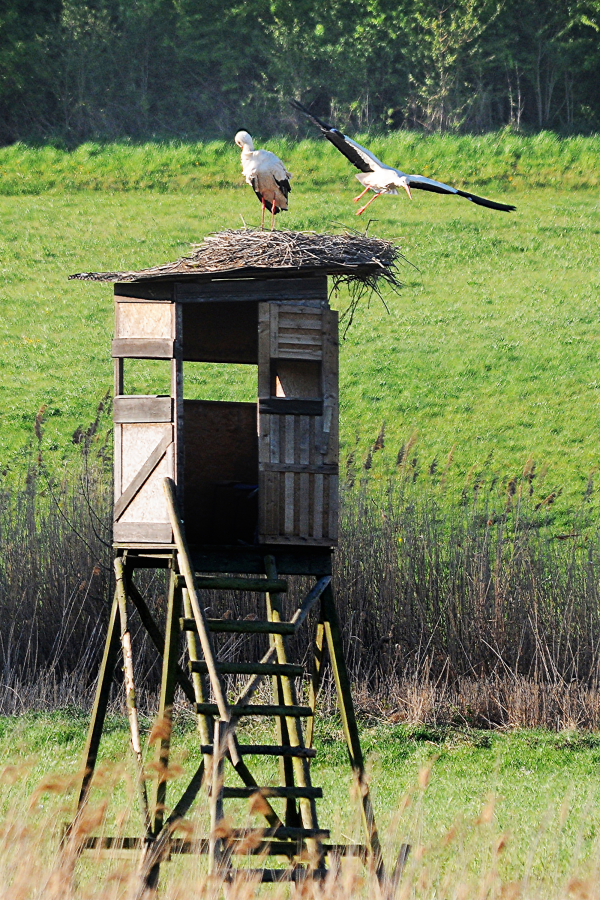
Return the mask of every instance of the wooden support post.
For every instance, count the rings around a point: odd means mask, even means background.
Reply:
[[[226,746],[226,737],[227,723],[217,719],[214,724],[213,754],[211,767],[210,790],[210,817],[209,860],[209,875],[220,875],[224,862],[224,855],[223,840],[219,832],[223,817],[223,763]]]
[[[126,579],[126,591],[136,608],[143,624],[151,640],[159,654],[163,656],[164,652],[165,640],[163,635],[160,629],[156,623],[143,597],[131,579]],[[179,685],[190,702],[195,703],[194,689],[189,679],[181,667],[177,664],[176,669],[176,678]]]
[[[86,800],[96,763],[98,750],[104,725],[119,644],[118,616],[119,610],[118,595],[115,591],[109,622],[103,657],[100,669],[95,698],[84,753],[84,773],[78,803],[78,812],[82,807]]]
[[[131,636],[128,625],[127,606],[127,598],[124,581],[124,568],[122,558],[117,557],[114,562],[116,581],[116,591],[118,599],[121,625],[121,642],[123,658],[124,683],[132,747],[136,761],[138,789],[144,827],[146,835],[150,834],[151,828],[145,779],[144,780],[143,763],[135,689]]]
[[[316,707],[318,695],[320,689],[324,667],[326,645],[325,644],[325,626],[321,615],[317,626],[314,647],[314,652],[313,669],[309,683],[309,705],[313,711],[313,717],[308,720],[306,735],[306,745],[309,749],[313,746],[314,736]]]
[[[381,880],[384,876],[382,854],[367,782],[365,776],[365,767],[351,693],[350,682],[346,668],[340,627],[331,586],[329,584],[322,596],[322,613],[327,641],[338,697],[338,703],[351,764],[357,778],[361,801],[363,823],[375,870]]]
[[[175,691],[179,636],[179,620],[181,613],[181,590],[177,588],[174,573],[171,573],[165,630],[165,639],[158,718],[160,729],[156,754],[156,760],[158,769],[152,823],[152,840],[149,840],[140,861],[138,892],[134,900],[139,900],[147,892],[152,896],[157,889],[160,865],[168,851],[171,829],[163,827],[167,785],[167,773],[169,762],[172,722],[172,708]]]
[[[178,656],[179,634],[179,620],[181,613],[181,589],[176,587],[174,573],[171,573],[165,632],[165,649],[163,661],[158,719],[161,730],[161,734],[157,749],[157,759],[158,771],[153,822],[153,829],[155,836],[161,830],[164,818],[164,805],[166,800],[167,772],[169,761],[172,719],[172,708],[176,684],[175,671]]]

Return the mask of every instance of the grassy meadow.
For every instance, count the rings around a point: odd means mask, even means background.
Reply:
[[[414,441],[421,471],[440,470],[452,459],[447,479],[461,489],[465,480],[483,471],[502,485],[533,464],[540,498],[556,493],[555,513],[563,524],[590,494],[600,444],[598,342],[600,200],[597,191],[600,139],[558,139],[548,134],[527,138],[508,133],[483,137],[420,137],[409,134],[363,140],[389,161],[517,205],[517,212],[509,215],[480,208],[460,199],[415,192],[414,203],[403,197],[378,199],[360,220],[351,201],[358,187],[348,163],[325,141],[270,142],[294,174],[290,213],[278,216],[278,227],[319,230],[368,227],[371,233],[397,241],[408,262],[401,268],[402,292],[384,295],[389,315],[377,298],[362,305],[341,347],[341,434],[345,454],[358,442],[360,459],[385,423],[385,451],[376,457],[376,477],[393,470],[399,448]],[[221,141],[203,145],[86,145],[70,153],[54,148],[11,147],[0,150],[0,242],[2,334],[0,394],[2,464],[17,472],[38,411],[43,408],[44,452],[57,463],[68,455],[72,433],[92,421],[98,402],[111,385],[112,287],[66,281],[73,272],[131,269],[175,258],[209,232],[259,222],[260,206],[241,178],[237,148]],[[253,398],[255,371],[238,367],[217,375],[211,366],[189,365],[185,376],[189,396]],[[130,388],[152,392],[164,389],[162,367],[145,363],[132,366]],[[348,301],[343,294],[333,301],[343,311]]]
[[[468,897],[592,897],[599,863],[600,789],[596,776],[600,755],[600,738],[530,731],[507,734],[384,725],[373,722],[362,727],[362,742],[369,755],[374,804],[388,865],[393,861],[403,840],[411,844],[412,852],[398,896],[449,898]],[[37,879],[38,890],[55,863],[59,832],[73,807],[77,770],[85,736],[84,719],[56,714],[0,720],[0,801],[8,823],[15,814],[15,822],[0,835],[0,844],[17,837],[34,850],[26,878]],[[133,770],[127,759],[128,730],[123,719],[111,719],[108,726],[100,760],[98,785],[92,800],[93,832],[111,834],[139,833]],[[324,798],[318,802],[320,825],[331,828],[333,840],[360,839],[355,799],[338,722],[321,723],[317,741],[318,755],[313,767],[315,783],[325,785]],[[134,871],[135,857],[128,866],[121,860],[90,862],[88,856],[77,864],[76,876],[82,896],[109,896]],[[178,796],[198,761],[197,741],[192,724],[182,721],[176,729],[170,795]],[[200,857],[185,857],[165,865],[165,891],[189,886],[200,877],[206,862]],[[201,798],[190,814],[183,833],[205,835],[207,826],[207,802]],[[11,854],[0,852],[0,872],[23,889],[11,868]],[[343,882],[337,886],[337,896],[361,896],[360,884],[349,889]],[[241,820],[260,824],[241,803]],[[261,739],[259,727],[241,739]]]
[[[351,167],[325,141],[270,141],[294,174],[290,213],[278,217],[278,228],[328,230],[357,227],[398,242],[405,257],[402,292],[362,303],[341,347],[341,451],[359,466],[368,458],[370,484],[386,484],[400,457],[404,474],[408,462],[456,507],[464,485],[496,480],[501,505],[516,479],[564,532],[585,501],[591,529],[600,505],[594,486],[600,442],[599,306],[600,140],[503,135],[423,138],[408,134],[362,139],[388,162],[518,205],[511,216],[432,194],[378,199],[360,220],[351,199],[358,191]],[[206,145],[86,145],[70,153],[52,147],[0,149],[1,283],[0,470],[10,478],[23,476],[37,430],[44,459],[56,471],[75,458],[73,437],[89,425],[111,385],[112,287],[66,280],[71,272],[133,269],[176,258],[210,232],[259,223],[260,206],[241,178],[237,147],[217,141]],[[383,714],[363,716],[362,729],[376,811],[390,861],[403,840],[414,846],[398,896],[449,898],[597,898],[600,866],[600,738],[594,733],[521,730],[489,731],[395,724]],[[68,886],[57,880],[56,849],[62,823],[68,819],[86,728],[86,714],[70,711],[0,718],[0,897],[69,896]],[[319,817],[335,839],[356,836],[351,784],[338,721],[332,716],[319,721],[314,783],[327,786]],[[125,717],[111,719],[104,742],[100,795],[109,803],[94,827],[128,829],[136,820]],[[356,544],[365,553],[385,526],[401,556],[426,551],[411,580],[425,591],[433,565],[426,548],[442,544],[441,530],[428,545],[418,516],[390,524],[392,513],[356,511],[367,536]],[[251,368],[190,365],[185,370],[187,396],[244,399],[254,397],[256,372]],[[130,871],[121,860],[97,868],[82,861],[77,868],[81,896],[124,897]],[[467,583],[479,584],[469,569],[464,583],[458,579],[456,607],[441,590],[433,622],[458,609],[460,626],[504,620],[501,607],[485,607],[477,590],[460,616]],[[202,875],[202,861],[173,862],[165,897],[188,896]],[[125,372],[129,390],[165,391],[165,371],[160,365],[141,362]],[[189,720],[178,723],[176,763],[186,773],[197,763],[197,739]],[[536,616],[559,605],[545,569],[527,599]],[[331,885],[331,898],[375,894],[369,880]],[[588,576],[590,641],[596,648],[594,574]],[[77,559],[71,565],[76,585],[64,608],[77,607],[84,572]],[[359,610],[362,573],[349,565],[350,601]],[[568,651],[571,603],[582,583],[569,577],[565,595]],[[392,578],[386,610],[397,619],[400,588]],[[16,539],[9,560],[13,571],[29,559]],[[497,556],[520,561],[508,537]],[[522,595],[507,582],[505,603],[519,605]],[[469,534],[457,531],[456,547],[469,556]],[[199,809],[189,827],[206,829],[206,809]],[[373,554],[370,572],[382,571],[386,554]],[[494,579],[481,564],[481,597]],[[440,554],[439,570],[452,575],[452,558]],[[385,422],[383,450],[369,451]],[[566,637],[547,626],[548,647]],[[575,575],[587,578],[579,556],[573,555]],[[343,293],[332,302],[343,311],[349,298]],[[41,603],[38,594],[28,598],[32,611]],[[24,606],[25,589],[10,599]]]

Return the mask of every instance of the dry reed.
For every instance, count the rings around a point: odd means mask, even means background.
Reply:
[[[481,477],[457,502],[439,491],[443,475],[413,477],[414,448],[402,449],[399,472],[383,498],[373,492],[366,460],[359,478],[350,459],[342,498],[341,541],[335,560],[335,583],[351,675],[362,715],[399,721],[503,727],[515,725],[600,728],[600,617],[599,576],[600,542],[592,532],[586,540],[559,540],[546,527],[527,473],[509,485],[504,495]],[[23,484],[4,479],[0,494],[0,714],[71,705],[89,707],[112,594],[111,497],[110,461],[102,438],[109,421],[101,419],[75,437],[82,456],[60,479],[51,477],[42,464],[42,422]],[[140,633],[133,635],[141,698],[151,713],[159,672],[156,655]],[[256,596],[224,593],[218,599],[205,595],[214,613],[243,617],[256,614]],[[147,572],[135,577],[160,619],[163,614],[166,591],[164,575]],[[229,636],[221,651],[234,660],[243,653],[239,638]],[[293,649],[300,659],[308,653],[308,637],[302,636]],[[286,602],[296,605],[307,584],[296,584]],[[260,636],[244,652],[261,653]],[[332,698],[324,688],[325,709],[333,710]]]

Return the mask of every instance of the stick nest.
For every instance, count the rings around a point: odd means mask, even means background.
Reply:
[[[260,275],[261,271],[283,270],[289,272],[318,272],[332,276],[332,286],[335,293],[342,285],[348,287],[350,302],[342,316],[345,320],[345,333],[350,325],[360,301],[374,293],[384,302],[381,291],[385,284],[397,291],[401,286],[398,276],[398,263],[405,260],[397,246],[389,241],[353,232],[337,234],[281,230],[273,231],[245,228],[237,230],[227,230],[206,236],[201,244],[193,245],[191,254],[173,262],[134,272],[102,273],[82,273],[71,275],[69,279],[103,282],[131,282],[153,280],[174,280],[192,277],[218,275]]]
[[[135,272],[101,273],[80,273],[69,277],[73,279],[106,282],[129,282],[158,278],[231,273],[238,274],[241,269],[251,270],[270,269],[321,270],[328,274],[345,276],[372,284],[382,278],[393,286],[399,286],[396,275],[397,262],[402,258],[398,247],[389,241],[349,232],[339,235],[324,233],[288,231],[267,231],[245,228],[237,230],[227,230],[207,236],[201,244],[194,245],[190,254],[176,261]]]

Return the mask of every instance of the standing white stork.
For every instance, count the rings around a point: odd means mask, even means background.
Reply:
[[[299,102],[292,100],[291,105],[302,113],[321,130],[322,134],[360,171],[356,177],[365,188],[353,201],[357,202],[370,190],[374,191],[374,196],[356,213],[360,216],[378,196],[385,194],[398,195],[398,188],[403,188],[412,200],[411,188],[446,194],[453,194],[467,199],[476,204],[497,210],[509,212],[515,210],[516,206],[495,202],[420,175],[409,175],[383,163],[368,150],[344,135],[338,130],[323,122],[311,113]]]
[[[291,190],[289,179],[293,176],[286,169],[282,161],[273,153],[263,149],[255,150],[251,136],[245,131],[239,131],[235,137],[235,142],[241,149],[242,172],[247,182],[254,190],[262,205],[261,228],[264,228],[265,206],[271,213],[271,231],[274,226],[275,215],[282,210],[288,211],[288,195]]]

